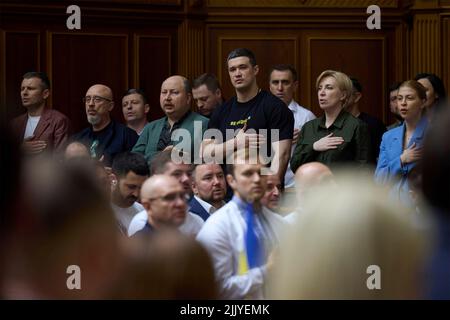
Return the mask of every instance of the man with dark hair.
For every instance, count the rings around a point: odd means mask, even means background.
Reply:
[[[171,154],[171,150],[167,150],[159,153],[154,156],[150,164],[150,171],[152,176],[159,175],[169,176],[175,178],[181,186],[184,192],[190,199],[192,196],[192,172],[193,168],[192,164],[186,163],[175,163],[172,159]],[[203,224],[202,218],[191,212],[187,212],[186,219],[179,229],[183,233],[194,237],[199,231]],[[145,226],[147,219],[147,212],[139,212],[132,220],[128,229],[128,236],[131,236]]]
[[[299,105],[294,99],[294,94],[298,87],[298,79],[297,72],[292,65],[284,64],[279,64],[272,67],[270,74],[270,89],[271,93],[278,97],[286,104],[293,114],[294,118],[293,137],[291,149],[291,157],[294,152],[301,128],[307,122],[316,118],[316,116],[309,110]],[[284,179],[284,188],[293,188],[295,183],[294,174],[291,169],[289,162]]]
[[[143,129],[148,122],[147,117],[150,107],[147,99],[144,92],[140,89],[130,89],[122,96],[122,111],[126,122],[128,127],[134,130],[139,135],[142,133]]]
[[[395,128],[401,125],[403,121],[402,117],[401,117],[398,109],[397,98],[398,90],[401,83],[399,82],[394,82],[389,88],[389,100],[390,112],[394,115],[395,119],[396,119],[394,123],[388,126],[387,129],[388,130]]]
[[[196,238],[208,251],[212,259],[221,292],[221,299],[264,299],[264,287],[266,275],[273,267],[273,252],[277,246],[280,235],[285,224],[282,217],[272,212],[262,205],[261,199],[263,198],[266,188],[266,175],[262,174],[263,166],[259,160],[246,149],[240,149],[233,156],[234,161],[228,159],[227,181],[234,191],[234,196],[231,201],[215,212],[206,222]]]
[[[114,107],[113,94],[110,88],[101,84],[96,84],[89,88],[83,100],[85,107],[88,122],[91,125],[73,136],[72,140],[81,142],[89,147],[91,156],[96,159],[102,160],[106,166],[110,166],[115,156],[120,153],[131,150],[138,138],[136,132],[120,123],[111,119],[110,113]]]
[[[226,195],[227,187],[222,167],[218,164],[212,163],[209,164],[203,163],[195,166],[193,173],[193,178],[192,187],[194,195],[189,202],[190,211],[200,216],[205,221],[215,212],[225,204],[224,200]]]
[[[27,109],[26,113],[12,120],[11,128],[15,136],[22,141],[23,151],[27,154],[38,154],[44,151],[60,151],[64,146],[68,138],[70,131],[70,121],[65,115],[58,111],[47,107],[46,102],[50,94],[50,82],[47,75],[43,72],[29,72],[24,74],[21,86],[21,95],[22,105]]]
[[[119,227],[123,234],[126,234],[131,221],[135,214],[145,209],[138,201],[141,187],[144,182],[150,175],[149,168],[143,156],[139,154],[128,152],[118,154],[115,158],[112,165],[112,172],[114,176],[113,183],[113,187],[111,193],[111,199],[112,205]]]
[[[352,94],[345,109],[355,117],[368,124],[368,126],[371,143],[371,162],[376,165],[380,150],[380,146],[383,134],[387,129],[383,122],[379,119],[359,110],[359,103],[362,97],[362,86],[359,81],[355,78],[351,77],[353,88]]]
[[[216,107],[217,107],[223,103],[223,99],[221,90],[219,82],[215,75],[209,73],[205,73],[196,78],[193,82],[193,90],[192,88],[194,102],[196,103],[199,113],[205,117],[209,118]]]
[[[145,156],[146,160],[150,162],[157,152],[174,148],[175,147],[180,150],[187,151],[193,156],[191,160],[192,162],[198,155],[193,152],[197,149],[195,145],[199,146],[202,140],[204,131],[206,130],[208,119],[196,113],[191,111],[192,90],[189,81],[184,77],[177,75],[168,78],[161,84],[160,101],[160,105],[166,116],[160,119],[153,121],[146,125],[136,144],[133,149],[133,152],[139,153]]]
[[[217,138],[204,140],[202,149],[204,157],[223,155],[225,159],[229,153],[246,147],[257,148],[261,155],[271,158],[271,169],[283,180],[290,156],[293,135],[294,119],[292,113],[283,102],[269,92],[259,89],[256,79],[260,67],[256,64],[255,56],[250,50],[243,48],[232,50],[227,59],[227,67],[231,82],[235,89],[236,95],[216,109],[211,116],[208,129],[218,129],[222,135],[222,140]]]

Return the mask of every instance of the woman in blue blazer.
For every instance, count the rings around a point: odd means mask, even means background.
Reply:
[[[383,135],[380,149],[380,153],[375,175],[376,181],[385,184],[389,183],[393,184],[392,195],[406,205],[411,205],[409,194],[409,189],[407,179],[409,173],[416,163],[421,158],[424,135],[428,124],[428,118],[424,116],[426,97],[426,89],[418,82],[414,80],[409,80],[404,82],[400,85],[397,97],[398,107],[400,114],[404,121],[402,125],[388,131]]]

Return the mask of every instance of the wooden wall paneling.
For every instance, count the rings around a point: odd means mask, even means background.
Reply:
[[[299,60],[298,53],[298,38],[294,35],[280,35],[266,34],[243,36],[237,31],[233,31],[234,35],[219,36],[217,39],[217,50],[215,53],[216,61],[215,72],[221,82],[224,95],[228,98],[235,95],[235,91],[230,82],[226,65],[226,59],[230,51],[236,48],[243,47],[250,49],[254,52],[259,69],[259,73],[257,77],[259,86],[265,89],[269,89],[270,68],[272,65],[280,63],[291,63],[298,69],[297,61]],[[279,34],[285,34],[280,31]]]
[[[218,7],[233,8],[237,7],[278,8],[344,8],[366,8],[371,5],[376,4],[382,8],[397,8],[398,4],[398,0],[356,0],[281,0],[211,0],[207,0],[207,7]]]
[[[149,121],[155,120],[164,116],[159,102],[160,90],[162,82],[173,73],[172,60],[172,38],[170,35],[164,36],[137,34],[134,37],[135,57],[134,55],[135,67],[135,77],[134,86],[144,90],[149,100],[150,110],[148,117]]]
[[[128,53],[128,34],[90,33],[58,32],[49,32],[47,41],[49,47],[47,59],[53,84],[53,95],[54,107],[67,115],[72,121],[74,133],[88,126],[86,118],[85,109],[82,99],[90,86],[94,84],[105,84],[113,90],[115,105],[111,116],[118,121],[123,121],[120,98],[122,94],[129,86]]]
[[[446,16],[442,21],[442,26],[443,30],[442,35],[443,42],[442,61],[443,70],[442,79],[444,81],[445,87],[447,91],[447,95],[449,95],[450,93],[450,46],[449,42],[450,34],[450,16]]]
[[[185,20],[179,25],[178,34],[178,65],[179,63],[178,73],[192,80],[199,75],[205,72],[204,45],[205,42],[204,37],[204,24],[202,21],[190,20]]]
[[[317,77],[325,70],[330,69],[344,72],[348,75],[358,78],[363,87],[363,97],[361,101],[361,109],[366,112],[383,120],[386,121],[386,89],[387,85],[386,40],[385,36],[338,36],[328,35],[316,36],[308,35],[306,45],[308,72],[306,80],[306,85],[309,90],[310,95],[306,97],[305,104],[311,106],[312,111],[317,115],[323,114],[318,106],[317,95],[315,84]],[[351,30],[347,32],[351,35]]]
[[[412,78],[419,72],[426,72],[435,73],[439,75],[441,74],[441,52],[440,23],[438,14],[425,14],[419,13],[414,16],[414,19],[412,32],[410,72],[409,77]]]
[[[6,119],[10,119],[23,113],[27,110],[21,106],[20,89],[23,73],[30,71],[46,71],[41,69],[40,60],[41,49],[40,44],[40,33],[35,31],[26,31],[6,30],[2,32],[2,41],[4,44],[3,56],[1,61],[2,65],[2,78],[4,79],[1,86],[4,93],[2,96],[2,108],[5,112]]]

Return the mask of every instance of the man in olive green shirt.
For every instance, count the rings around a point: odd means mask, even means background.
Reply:
[[[190,161],[194,161],[194,155],[198,155],[201,142],[203,138],[203,134],[208,125],[208,119],[194,112],[190,111],[190,107],[192,98],[192,91],[188,80],[181,76],[176,75],[168,78],[162,83],[160,95],[160,105],[166,116],[160,119],[151,122],[145,126],[137,142],[133,148],[132,152],[143,154],[149,163],[156,153],[174,147],[183,151],[192,156]]]
[[[299,140],[295,149],[290,163],[293,173],[301,165],[309,162],[318,161],[332,168],[339,164],[348,164],[353,163],[362,166],[368,163],[370,156],[370,139],[367,125],[363,122],[345,111],[341,111],[337,118],[331,126],[326,129],[325,122],[325,115],[308,122],[302,127]],[[316,151],[313,144],[325,136],[342,137],[343,141],[325,151]]]

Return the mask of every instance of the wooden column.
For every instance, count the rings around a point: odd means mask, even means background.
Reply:
[[[438,75],[442,75],[442,45],[440,16],[438,12],[439,6],[439,1],[435,0],[417,0],[413,8],[414,15],[413,20],[413,24],[411,32],[410,55],[410,64],[409,77],[412,78],[419,72],[426,72],[435,73]]]

